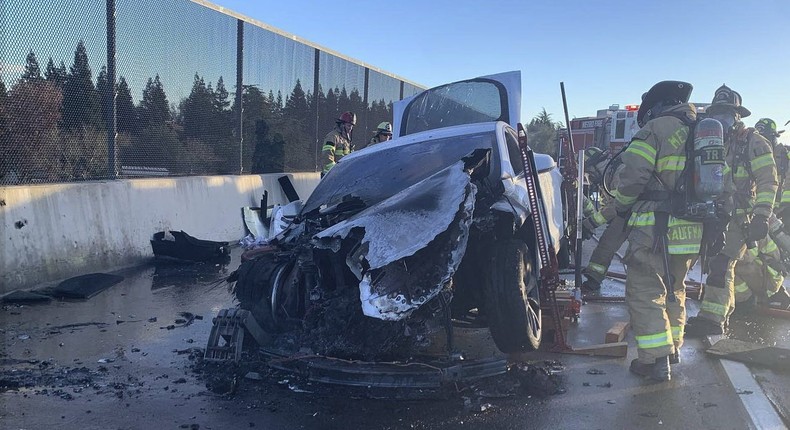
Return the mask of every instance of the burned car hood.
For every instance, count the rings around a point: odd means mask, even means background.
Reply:
[[[323,206],[330,207],[350,197],[357,198],[368,208],[423,180],[457,162],[478,149],[489,149],[496,146],[496,129],[494,123],[462,126],[417,134],[379,144],[354,153],[344,158],[324,177],[310,196],[302,210],[302,217],[309,218]]]
[[[360,299],[364,315],[384,320],[396,321],[408,316],[420,306],[438,295],[455,273],[465,252],[475,201],[476,189],[461,160],[380,202],[314,235],[315,247],[339,251],[343,241],[355,232],[361,235],[359,246],[346,257],[346,264],[359,280]]]

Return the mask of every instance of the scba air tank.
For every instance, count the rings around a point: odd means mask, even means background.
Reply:
[[[703,202],[715,201],[724,191],[724,178],[725,156],[723,133],[723,128],[720,122],[711,118],[705,118],[698,122],[695,128],[694,136],[693,159],[694,166],[693,185],[694,195],[697,200]]]
[[[769,236],[771,237],[781,250],[783,255],[790,255],[790,236],[785,231],[783,223],[773,214],[769,219]]]

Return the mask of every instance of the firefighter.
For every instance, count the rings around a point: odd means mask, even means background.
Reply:
[[[743,106],[740,94],[723,85],[716,91],[711,105],[707,109],[708,115],[722,123],[724,127],[727,165],[731,168],[727,174],[731,176],[734,183],[734,198],[735,210],[726,231],[724,248],[710,260],[710,268],[700,312],[696,317],[689,318],[686,333],[690,336],[701,337],[709,335],[723,334],[729,317],[735,306],[734,296],[735,268],[738,259],[742,257],[748,246],[753,247],[768,236],[768,220],[771,216],[778,186],[776,167],[770,143],[752,128],[746,128],[741,119],[750,116],[750,111]]]
[[[624,260],[628,267],[626,286],[626,300],[638,349],[638,357],[631,362],[630,369],[632,373],[659,381],[667,381],[671,379],[670,365],[679,362],[678,351],[683,342],[683,328],[685,316],[685,299],[684,280],[699,250],[702,237],[702,228],[700,224],[670,217],[669,204],[670,190],[674,190],[681,177],[686,158],[686,143],[696,118],[696,107],[688,102],[692,87],[689,83],[675,81],[661,81],[642,96],[642,102],[637,117],[641,130],[636,133],[622,156],[623,165],[619,174],[619,183],[613,194],[617,217],[627,218],[629,246]],[[674,287],[674,298],[667,295]]]
[[[777,244],[769,237],[759,242],[756,248],[749,249],[741,260],[736,264],[734,285],[736,310],[743,308],[747,311],[756,304],[767,304],[773,307],[784,309],[790,308],[790,295],[783,285],[784,277],[782,272],[786,270],[781,261],[782,257]],[[771,144],[777,171],[779,186],[773,211],[783,220],[787,218],[790,222],[790,184],[786,181],[788,168],[790,161],[788,152],[785,146],[778,144],[777,139],[785,130],[777,131],[776,122],[769,118],[762,118],[755,125],[755,130]]]
[[[621,217],[617,217],[615,207],[608,196],[604,194],[603,201],[599,210],[589,213],[585,212],[585,218],[582,223],[584,231],[586,237],[590,237],[593,231],[603,224],[607,225],[590,257],[588,264],[583,271],[585,279],[580,288],[585,293],[595,293],[599,291],[613,257],[625,241],[628,234],[625,219]],[[590,168],[585,168],[590,179],[591,185],[597,185],[599,189],[603,189],[604,169],[612,161],[603,151],[601,155],[597,154],[589,156]],[[614,170],[612,185],[616,187],[618,183],[617,179],[620,163],[615,160],[616,165]]]
[[[608,160],[607,153],[599,148],[595,147],[590,147],[584,150],[585,162],[585,172],[590,188],[599,187],[601,183],[604,169]],[[583,203],[582,214],[585,220],[596,213],[596,208],[593,201],[587,195],[583,195]],[[583,223],[583,239],[586,240],[590,238],[595,229],[589,229]]]
[[[378,126],[372,137],[366,145],[357,149],[363,149],[388,140],[392,139],[392,126],[390,122],[381,122]]]
[[[775,160],[779,185],[776,202],[774,206],[775,213],[785,225],[790,222],[790,183],[787,182],[788,167],[790,167],[790,154],[787,147],[778,143],[777,139],[785,130],[777,131],[777,127],[776,122],[768,118],[761,118],[755,125],[755,130],[768,141],[771,145]]]
[[[756,247],[748,249],[737,263],[735,267],[734,290],[735,312],[747,312],[753,310],[754,306],[775,303],[777,307],[782,307],[783,296],[787,294],[783,287],[784,280],[778,247],[773,240],[767,238],[760,241]]]
[[[323,168],[321,176],[325,175],[345,156],[353,152],[352,137],[353,128],[356,123],[356,115],[349,111],[342,113],[336,121],[336,126],[325,136],[322,151]]]

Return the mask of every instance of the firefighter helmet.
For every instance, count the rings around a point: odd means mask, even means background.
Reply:
[[[641,128],[649,121],[655,118],[668,107],[683,103],[687,103],[690,97],[693,87],[690,83],[679,81],[661,81],[650,88],[647,92],[642,95],[642,100],[637,115],[637,122]]]
[[[356,120],[357,118],[355,114],[349,111],[345,111],[347,112],[343,112],[337,120],[338,123],[347,123],[352,125],[356,125]]]
[[[775,121],[771,119],[767,118],[761,118],[755,125],[755,129],[763,136],[767,138],[774,137],[778,137],[782,133],[777,131],[777,125]]]
[[[585,162],[584,170],[590,177],[591,182],[597,185],[601,184],[603,173],[608,163],[604,163],[607,159],[607,152],[597,147],[589,147],[584,150]]]
[[[585,165],[592,165],[596,164],[602,160],[606,155],[604,151],[600,148],[592,146],[594,147],[589,147],[584,150],[585,158]]]
[[[733,108],[740,116],[742,118],[748,117],[752,113],[742,105],[742,99],[740,94],[723,84],[723,85],[716,90],[711,104],[706,110],[707,113],[712,114],[719,112],[725,108]]]
[[[381,122],[377,127],[377,133],[380,134],[388,135],[392,135],[392,126],[390,122]]]

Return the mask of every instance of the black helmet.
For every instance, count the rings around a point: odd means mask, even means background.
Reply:
[[[642,101],[637,114],[637,121],[640,127],[643,127],[648,120],[654,118],[666,107],[672,106],[683,103],[687,103],[690,97],[693,87],[690,83],[679,81],[661,81],[650,88],[647,92],[642,95]]]
[[[741,118],[748,117],[751,113],[748,109],[742,106],[742,99],[740,94],[723,84],[723,85],[716,90],[710,106],[707,107],[706,112],[713,115],[716,112],[721,110],[721,108],[734,108]]]

